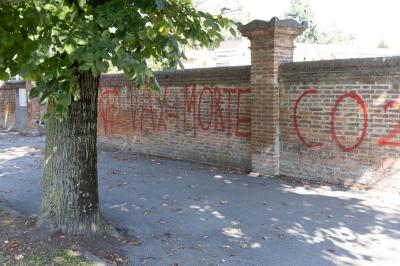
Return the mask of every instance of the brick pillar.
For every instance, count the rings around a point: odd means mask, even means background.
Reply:
[[[42,116],[41,109],[42,107],[39,102],[39,98],[29,99],[29,95],[31,90],[35,85],[33,82],[26,81],[25,86],[28,98],[27,107],[27,134],[32,136],[36,136],[44,134],[44,129],[42,125],[41,124]]]
[[[280,148],[279,135],[279,94],[278,71],[279,65],[283,62],[293,61],[294,39],[298,36],[302,34],[306,26],[291,19],[280,20],[275,17],[268,21],[254,20],[240,29],[242,35],[249,38],[251,42],[251,80],[252,96],[251,119],[251,133],[252,167],[253,171],[266,175],[279,175],[279,152]]]

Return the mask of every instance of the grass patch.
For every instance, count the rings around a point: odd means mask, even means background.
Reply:
[[[18,265],[23,266],[42,266],[46,265],[59,266],[92,266],[97,265],[93,262],[87,261],[79,253],[69,249],[49,249],[46,253],[37,250],[33,250],[30,257],[19,261]]]
[[[81,237],[68,237],[61,234],[62,233],[51,234],[46,230],[36,227],[36,217],[32,216],[27,217],[21,216],[14,216],[13,211],[8,209],[2,205],[0,208],[0,266],[89,266],[96,265],[96,263],[85,258],[82,250],[95,251],[95,256],[106,261],[108,259],[117,265],[122,264],[123,259],[112,254],[120,254],[122,243],[120,239],[110,238],[99,240],[88,239]]]

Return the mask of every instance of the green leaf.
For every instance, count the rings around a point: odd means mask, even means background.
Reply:
[[[124,55],[124,56],[117,59],[117,67],[121,69],[126,68],[126,67],[134,65],[136,61],[135,60],[132,56],[126,55]]]
[[[232,34],[235,38],[237,33],[236,30],[234,28],[230,28],[229,30],[231,34]]]
[[[43,120],[45,121],[49,121],[49,120],[52,116],[53,114],[49,112],[48,112],[43,116]]]
[[[78,6],[82,9],[84,9],[86,5],[86,0],[78,0]]]
[[[157,38],[157,34],[156,33],[152,28],[148,28],[146,32],[146,35],[149,40],[155,40]]]
[[[145,72],[147,68],[145,64],[143,63],[140,63],[136,64],[133,66],[136,71],[140,73],[144,73]]]
[[[7,81],[11,78],[10,77],[9,73],[7,73],[7,72],[3,70],[2,72],[0,69],[0,80]]]
[[[63,106],[69,106],[71,102],[71,95],[69,94],[64,94],[60,96],[57,99],[59,104]]]
[[[49,101],[50,97],[49,93],[43,93],[39,101],[41,103],[47,103]]]
[[[95,66],[98,72],[102,73],[106,73],[108,71],[108,67],[109,67],[108,63],[104,61],[96,61]]]
[[[81,45],[82,46],[87,45],[88,42],[86,42],[88,41],[82,38],[74,38],[74,40],[77,45]]]
[[[169,35],[171,29],[170,28],[168,25],[163,25],[159,28],[159,32],[160,32],[162,36],[168,36],[168,33]]]
[[[75,51],[76,48],[75,45],[71,44],[67,44],[69,43],[65,44],[63,48],[64,48],[64,50],[68,53],[66,54],[70,54]]]
[[[157,93],[160,96],[162,96],[162,90],[156,78],[152,78],[150,81],[150,86],[153,92]]]
[[[135,72],[123,72],[125,73],[127,78],[131,80],[133,80],[137,79],[137,72],[133,71]]]
[[[110,31],[107,29],[103,31],[101,35],[102,38],[108,39],[110,36]]]
[[[35,87],[31,89],[29,94],[29,98],[32,99],[38,97],[40,94],[40,90],[36,87]]]
[[[65,20],[69,12],[71,12],[71,10],[69,6],[65,5],[63,6],[61,6],[61,10],[58,15],[59,19],[64,20]]]
[[[125,36],[124,40],[129,43],[135,41],[137,37],[136,36],[136,35],[131,33],[127,33]]]
[[[96,61],[96,57],[95,54],[94,54],[90,52],[86,52],[82,54],[82,59],[87,62],[92,62]]]
[[[78,70],[82,71],[86,71],[90,69],[93,65],[93,63],[84,63],[84,64],[79,66]]]

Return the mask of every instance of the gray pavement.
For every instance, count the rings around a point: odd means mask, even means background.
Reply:
[[[315,186],[306,187],[270,178],[251,177],[244,174],[229,173],[218,168],[191,163],[99,149],[99,173],[101,206],[104,214],[110,222],[119,227],[124,228],[140,239],[141,246],[130,246],[125,249],[134,265],[170,265],[176,262],[179,266],[186,265],[400,265],[400,197],[393,194],[374,193]],[[12,207],[26,214],[37,213],[40,204],[44,138],[32,138],[9,132],[0,132],[0,200],[7,200]]]

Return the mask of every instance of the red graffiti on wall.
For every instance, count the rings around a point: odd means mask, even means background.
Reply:
[[[301,133],[299,129],[297,116],[298,108],[298,107],[300,103],[304,97],[310,94],[317,94],[318,92],[317,90],[313,89],[308,89],[310,90],[306,90],[303,94],[300,95],[295,104],[293,112],[293,119],[295,130],[300,140],[306,147],[311,148],[315,147],[319,147],[323,145],[324,144],[320,142],[320,143],[311,144],[307,142]]]
[[[212,122],[213,117],[214,113],[213,109],[214,105],[213,94],[210,88],[206,86],[205,86],[201,92],[199,97],[198,112],[198,118],[199,124],[202,129],[206,131],[208,131]],[[201,116],[201,108],[203,100],[204,95],[207,91],[211,99],[211,103],[209,109],[209,119],[206,124],[206,126],[205,126]]]
[[[133,130],[136,130],[136,118],[138,102],[139,96],[138,98],[139,92],[138,90],[135,90],[130,86],[129,85],[130,98],[129,96],[130,102],[130,106],[132,122],[132,126]],[[133,95],[134,91],[135,91],[136,96],[134,101],[133,96]]]
[[[99,112],[99,116],[102,120],[105,134],[112,134],[113,127],[113,123],[117,114],[118,110],[116,101],[118,101],[119,92],[117,88],[106,88],[100,93],[99,98],[99,106],[98,110]]]
[[[400,134],[400,122],[396,125],[395,129],[391,130],[386,136],[379,139],[378,141],[378,145],[381,146],[386,146],[384,145],[391,146],[396,146],[400,147],[400,142],[398,141],[392,141],[391,139],[397,135]],[[394,101],[389,101],[389,102],[385,104],[383,108],[386,113],[390,107],[394,107],[400,109],[400,102]]]
[[[148,87],[142,90],[136,90],[129,86],[127,94],[128,106],[132,122],[132,129],[143,131],[145,127],[153,132],[166,131],[172,126],[170,121],[175,121],[175,126],[177,129],[182,128],[184,134],[190,131],[193,137],[197,136],[198,128],[203,131],[224,132],[230,137],[232,134],[233,123],[236,122],[236,137],[250,137],[250,117],[243,113],[249,113],[249,110],[241,108],[243,95],[250,93],[251,89],[235,88],[226,88],[203,86],[199,91],[196,85],[191,86],[185,86],[182,90],[183,97],[172,102],[168,87],[165,87],[161,97],[154,97]],[[105,134],[112,134],[112,126],[116,119],[127,119],[122,117],[123,113],[122,107],[115,106],[117,102],[114,98],[123,98],[125,97],[118,95],[118,88],[111,89],[107,87],[102,90],[99,100],[99,119],[103,122]],[[236,115],[232,114],[235,100],[234,95],[236,94]],[[181,114],[183,118],[181,121]]]
[[[166,120],[164,114],[165,114],[165,110],[166,102],[168,94],[168,87],[166,87],[164,91],[163,97],[158,98],[158,100],[160,108],[160,112],[159,116],[157,129],[160,130],[161,128],[162,125],[165,131],[166,129],[167,131],[167,127]]]
[[[362,142],[366,134],[368,117],[367,109],[365,104],[361,97],[358,94],[354,93],[345,93],[338,98],[334,105],[331,115],[331,125],[332,137],[337,146],[341,148],[344,152],[350,152],[357,148]],[[357,101],[358,104],[362,107],[363,113],[363,130],[361,136],[356,144],[352,145],[354,146],[347,147],[342,144],[337,137],[335,127],[335,117],[339,104],[346,98],[351,98]]]
[[[231,114],[230,109],[231,111],[232,94],[236,93],[236,90],[233,88],[224,88],[224,92],[227,96],[227,110],[229,110],[229,112],[227,112],[227,117],[228,133],[226,133],[230,136],[232,133],[231,134],[232,127],[231,125],[232,121]],[[237,101],[240,102],[240,99]]]
[[[221,93],[220,88],[216,87],[214,90],[214,94],[212,102],[213,102],[213,111],[215,115],[214,126],[215,124],[215,130],[220,131],[225,131],[224,121],[221,108]]]
[[[166,106],[168,108],[168,112],[167,116],[169,120],[169,118],[175,119],[177,125],[179,125],[179,115],[178,108],[176,103],[168,103],[167,101]]]
[[[361,145],[366,135],[368,126],[368,113],[366,105],[362,98],[356,93],[352,92],[348,92],[339,96],[335,102],[333,107],[331,111],[331,118],[330,123],[332,138],[333,142],[344,152],[351,152],[357,148]],[[346,146],[341,143],[336,133],[336,129],[335,125],[336,119],[336,114],[340,105],[346,98],[350,98],[356,101],[361,108],[363,113],[363,126],[361,134],[358,140],[354,145],[350,146]],[[301,94],[297,99],[294,105],[293,116],[293,123],[295,131],[300,140],[301,143],[308,148],[320,147],[323,146],[323,143],[316,143],[312,144],[306,141],[305,137],[301,133],[299,129],[298,118],[298,111],[299,105],[304,97],[311,94],[318,94],[319,92],[315,89],[308,89]],[[380,146],[389,146],[400,147],[400,141],[391,140],[395,137],[400,134],[400,121],[394,129],[390,130],[388,134],[378,140],[377,144]],[[400,101],[388,101],[383,107],[384,111],[388,113],[389,108],[393,108],[400,109]]]
[[[146,86],[143,90],[142,104],[141,115],[141,130],[143,130],[144,121],[145,115],[146,113],[150,114],[152,125],[152,130],[155,131],[156,127],[155,128],[154,114],[152,100],[152,95],[148,87]],[[147,98],[147,101],[144,100]]]
[[[193,121],[192,125],[193,133],[193,137],[196,137],[196,121],[195,117],[196,113],[196,85],[193,85],[190,96],[190,99],[188,95],[189,94],[188,89],[189,91],[188,86],[184,86],[184,124],[183,126],[184,134],[187,130],[187,123],[189,119],[189,117],[188,113],[192,113],[192,121]]]
[[[345,152],[350,152],[360,146],[363,141],[365,137],[368,125],[368,115],[366,106],[364,102],[361,97],[357,94],[352,92],[348,92],[343,94],[336,100],[331,112],[331,129],[332,139],[338,147],[342,149]],[[355,100],[361,107],[363,111],[363,129],[360,137],[357,142],[353,145],[349,147],[344,146],[337,137],[335,125],[336,119],[336,114],[338,110],[339,104],[347,98],[351,98]],[[299,129],[298,121],[297,117],[298,107],[300,103],[304,97],[310,94],[316,94],[319,92],[315,89],[308,89],[299,96],[295,103],[294,107],[293,116],[293,120],[296,133],[303,145],[309,148],[319,147],[323,146],[323,143],[319,143],[311,144],[306,141],[304,137],[301,133]]]
[[[251,92],[251,89],[247,88],[249,89],[240,89],[238,90],[237,103],[237,111],[236,118],[237,116],[236,122],[237,120],[236,127],[236,135],[240,137],[249,137],[251,136],[251,132],[250,131],[244,132],[241,129],[241,124],[250,124],[251,120],[250,117],[243,117],[242,118],[240,109],[241,95],[243,94],[247,94]]]

